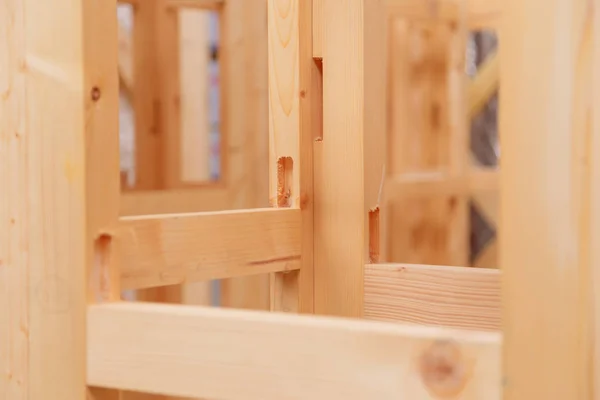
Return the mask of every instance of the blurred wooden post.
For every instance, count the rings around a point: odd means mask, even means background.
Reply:
[[[500,255],[502,274],[504,353],[504,399],[597,399],[600,393],[592,382],[598,383],[598,348],[599,278],[598,237],[600,204],[599,200],[600,120],[598,106],[599,10],[590,3],[579,1],[508,0],[503,3],[503,25],[500,32],[501,77],[500,82],[500,127],[502,150]]]

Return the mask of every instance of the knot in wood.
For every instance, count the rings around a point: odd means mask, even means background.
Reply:
[[[100,87],[94,86],[91,91],[91,97],[94,102],[98,101],[99,100],[101,96],[101,92],[99,88]]]
[[[463,390],[467,380],[467,375],[466,370],[459,346],[451,341],[436,341],[423,352],[420,359],[420,372],[421,378],[425,386],[430,393],[438,398],[454,397]]]

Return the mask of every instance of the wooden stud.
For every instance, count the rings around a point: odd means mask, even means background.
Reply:
[[[363,283],[364,265],[369,256],[368,212],[378,205],[380,184],[384,166],[385,109],[385,14],[379,2],[356,0],[325,2],[323,10],[323,135],[314,143],[315,155],[315,214],[314,218],[315,312],[321,314],[360,317],[363,313]]]
[[[220,27],[221,31],[219,52],[221,95],[221,116],[222,180],[228,190],[228,202],[226,208],[235,209],[268,206],[268,100],[267,61],[267,6],[265,0],[229,0],[224,3],[220,11]],[[269,310],[269,275],[264,275],[251,276],[221,280],[221,305],[228,307]]]
[[[0,24],[5,31],[0,49],[3,65],[0,69],[0,88],[2,95],[0,106],[0,182],[6,190],[0,201],[0,283],[3,309],[0,328],[0,362],[3,372],[0,378],[0,397],[13,399],[67,399],[82,400],[86,398],[86,339],[87,267],[93,265],[99,227],[109,226],[116,216],[118,204],[112,194],[118,195],[119,183],[117,100],[118,92],[116,2],[62,2],[44,3],[7,1],[0,6]],[[109,270],[106,275],[108,283],[116,275]]]
[[[503,369],[504,399],[590,399],[599,394],[592,384],[599,373],[593,349],[597,349],[597,332],[593,331],[593,309],[598,310],[598,301],[593,289],[598,287],[598,266],[596,258],[598,243],[592,241],[591,232],[597,233],[597,225],[592,225],[599,205],[592,203],[592,194],[597,195],[598,181],[591,178],[597,174],[598,115],[593,105],[592,81],[597,83],[597,66],[592,65],[597,56],[598,11],[595,3],[582,1],[556,2],[510,0],[503,3],[504,17],[500,37],[501,66],[499,120],[502,147],[500,209],[500,256],[502,273],[502,316],[504,332]],[[592,175],[590,164],[596,169]]]
[[[600,295],[600,247],[596,243],[600,243],[600,117],[600,68],[600,8],[593,2],[592,18],[593,24],[592,71],[591,125],[589,146],[587,150],[590,169],[589,175],[590,189],[590,218],[589,222],[590,226],[590,274],[589,279],[591,298],[590,308],[592,321],[590,325],[591,329],[594,333],[591,357],[591,368],[593,399],[600,400]]]
[[[179,13],[179,65],[181,106],[180,108],[181,130],[180,134],[181,138],[179,174],[180,182],[189,184],[206,183],[211,181],[209,166],[210,148],[209,81],[209,23],[210,13],[203,10],[181,9]]]
[[[160,150],[161,149],[159,120],[160,104],[158,100],[156,42],[158,33],[156,29],[157,10],[155,4],[157,0],[140,1],[135,7],[133,15],[133,101],[135,144],[135,190],[141,190],[160,189],[162,180]]]
[[[269,158],[270,176],[270,202],[272,206],[299,208],[301,212],[302,251],[300,272],[288,276],[284,273],[271,274],[271,310],[297,312],[313,312],[312,207],[312,142],[313,134],[311,127],[312,98],[315,94],[311,74],[315,72],[312,57],[312,3],[308,1],[289,0],[285,1],[268,0],[269,51],[269,99],[270,123],[269,128],[270,150]]]
[[[119,216],[120,175],[118,103],[119,88],[118,71],[114,69],[118,62],[118,54],[116,46],[118,38],[118,22],[116,18],[116,5],[112,3],[82,3],[87,5],[90,18],[84,24],[85,55],[88,68],[85,81],[85,91],[91,95],[86,99],[86,164],[85,173],[82,177],[86,190],[87,208],[86,263],[88,280],[87,290],[89,303],[100,303],[120,300],[120,285],[118,260],[115,256],[119,245],[112,235]],[[89,388],[94,400],[117,400],[121,394],[114,390]],[[53,398],[46,394],[44,398]]]

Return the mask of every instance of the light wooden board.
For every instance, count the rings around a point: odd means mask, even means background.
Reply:
[[[314,216],[315,312],[319,314],[360,317],[363,312],[363,280],[364,264],[369,258],[369,210],[379,206],[379,192],[385,157],[385,56],[386,52],[385,13],[381,3],[356,0],[333,1],[323,3],[323,124],[322,135],[314,144]]]
[[[86,398],[85,378],[87,275],[86,267],[93,261],[93,232],[99,222],[111,219],[113,199],[103,196],[102,190],[119,189],[117,100],[118,92],[116,2],[45,2],[8,0],[0,4],[0,183],[3,193],[0,197],[0,356],[0,398],[20,400],[65,399],[82,400]],[[114,176],[114,181],[98,176],[98,153],[86,152],[92,142],[99,149],[107,145],[116,150],[101,157],[105,174]],[[86,210],[98,207],[101,201],[103,206],[94,214],[86,214]],[[86,184],[91,177],[97,178],[95,187]]]
[[[300,227],[300,211],[296,209],[277,210],[273,209],[246,210],[122,218],[114,235],[119,254],[121,282],[124,289],[136,289],[255,274],[299,269],[301,240]]]
[[[326,400],[337,398],[356,400],[438,399],[451,396],[467,400],[500,400],[500,333],[471,332],[429,327],[414,327],[373,322],[253,311],[229,310],[160,304],[123,303],[92,306],[88,309],[88,382],[92,384],[184,396],[218,399],[275,400],[287,399]]]
[[[301,269],[299,274],[276,273],[271,275],[270,280],[271,292],[270,309],[275,311],[312,312],[314,308],[313,299],[313,252],[312,163],[312,144],[313,136],[311,116],[311,102],[314,97],[311,75],[314,71],[312,60],[312,40],[311,31],[312,7],[311,2],[300,2],[293,0],[280,1],[268,0],[269,80],[269,201],[272,206],[281,208],[294,207],[301,209],[301,226],[298,232],[301,236]]]
[[[268,79],[267,6],[265,0],[231,0],[224,2],[220,10],[219,57],[221,93],[221,119],[222,177],[229,193],[227,208],[269,207],[269,190]],[[249,277],[221,280],[220,302],[222,306],[254,309],[269,309],[269,275],[259,275]]]
[[[500,331],[500,274],[498,270],[484,269],[477,269],[466,267],[439,266],[408,264],[372,264],[365,267],[365,318],[376,320],[479,330],[491,330]]]
[[[555,2],[510,0],[503,3],[504,17],[499,46],[501,63],[499,121],[502,150],[501,173],[499,257],[503,274],[502,289],[503,302],[502,315],[505,338],[503,369],[505,380],[505,399],[597,399],[600,392],[593,385],[600,373],[597,367],[598,332],[591,328],[597,324],[598,297],[594,290],[598,288],[597,236],[598,220],[590,217],[598,213],[598,190],[597,169],[599,137],[597,99],[592,88],[597,83],[598,33],[599,25],[597,4],[579,1]]]

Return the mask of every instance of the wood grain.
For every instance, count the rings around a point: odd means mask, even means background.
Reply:
[[[505,338],[503,372],[506,382],[504,399],[591,399],[599,393],[592,383],[600,371],[595,370],[594,350],[598,345],[598,332],[591,329],[597,323],[598,296],[593,290],[598,287],[597,257],[592,264],[591,254],[597,254],[598,243],[590,233],[598,227],[591,222],[597,208],[598,181],[592,178],[592,164],[597,169],[599,132],[596,123],[598,119],[592,88],[597,78],[597,67],[594,63],[598,28],[597,7],[586,1],[556,2],[510,0],[503,3],[505,28],[500,31],[501,78],[500,83],[499,123],[502,146],[500,207],[499,256],[503,275],[502,290],[502,315]]]
[[[122,303],[93,306],[88,310],[89,343],[88,360],[88,381],[97,385],[192,397],[259,400],[302,399],[329,400],[339,397],[350,400],[377,399],[381,400],[449,398],[500,400],[500,334],[492,332],[470,332],[440,328],[393,325],[376,322],[275,313],[147,303]]]
[[[115,236],[115,245],[118,249],[122,288],[127,289],[139,289],[197,281],[298,269],[300,257],[300,211],[296,209],[277,210],[273,209],[246,210],[122,218]]]
[[[439,266],[405,264],[371,264],[365,266],[365,318],[375,320],[478,330],[491,330],[500,331],[500,274],[498,270],[477,269],[465,267]]]

